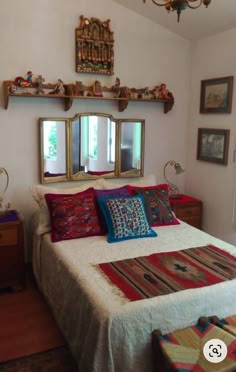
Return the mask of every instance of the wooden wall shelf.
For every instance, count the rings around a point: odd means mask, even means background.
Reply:
[[[74,100],[98,100],[117,101],[118,105],[118,111],[123,112],[127,107],[130,101],[143,102],[152,102],[159,103],[163,104],[164,108],[164,113],[168,113],[172,108],[174,104],[174,99],[173,95],[169,91],[169,95],[168,99],[139,98],[135,98],[128,96],[127,92],[130,90],[127,87],[121,88],[120,92],[118,96],[114,97],[113,88],[101,87],[102,95],[104,96],[95,96],[93,90],[93,86],[88,87],[80,84],[80,87],[82,87],[82,91],[78,92],[78,84],[64,84],[65,94],[50,94],[49,91],[55,89],[56,84],[43,84],[42,86],[44,93],[36,94],[35,89],[38,83],[32,83],[31,87],[26,88],[22,88],[12,89],[15,85],[14,81],[7,80],[3,82],[4,96],[4,103],[5,109],[8,109],[9,101],[10,97],[44,98],[59,99],[63,100],[64,104],[64,110],[67,111],[71,108]],[[132,91],[136,93],[143,91],[143,89],[136,89],[132,88]]]

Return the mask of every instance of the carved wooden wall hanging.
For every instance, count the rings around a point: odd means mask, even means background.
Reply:
[[[80,18],[80,24],[78,28],[76,28],[76,72],[93,73],[111,75],[114,73],[114,51],[113,47],[114,43],[113,33],[110,28],[110,20],[101,21],[97,18],[92,18],[90,19],[86,18],[82,15]]]

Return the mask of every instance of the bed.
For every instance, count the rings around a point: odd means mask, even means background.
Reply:
[[[151,341],[151,334],[154,329],[159,329],[164,333],[195,324],[197,319],[201,316],[207,316],[215,314],[220,317],[230,316],[236,313],[236,279],[226,281],[210,286],[186,290],[138,301],[129,301],[124,295],[121,290],[112,284],[97,265],[102,263],[150,255],[157,252],[170,252],[212,244],[236,257],[236,248],[197,229],[181,221],[176,225],[152,227],[159,236],[148,238],[124,240],[114,244],[108,243],[106,235],[88,237],[80,239],[65,240],[53,243],[49,232],[38,233],[38,220],[35,216],[34,224],[33,265],[34,273],[40,289],[51,307],[57,322],[70,346],[72,352],[78,363],[79,370],[83,372],[135,372],[152,371]]]

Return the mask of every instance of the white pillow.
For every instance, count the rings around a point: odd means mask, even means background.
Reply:
[[[103,189],[103,179],[97,179],[97,180],[80,183],[79,185],[70,188],[60,187],[55,187],[39,185],[35,185],[31,186],[31,190],[33,198],[39,207],[39,222],[36,233],[40,235],[51,231],[51,227],[49,213],[46,201],[44,195],[48,193],[57,194],[73,194],[84,191],[91,187],[98,189]]]
[[[150,174],[150,175],[143,177],[138,178],[131,179],[133,178],[122,178],[110,180],[104,179],[103,181],[103,185],[104,189],[109,189],[118,188],[126,185],[137,186],[155,186],[156,184],[156,178],[154,174]]]

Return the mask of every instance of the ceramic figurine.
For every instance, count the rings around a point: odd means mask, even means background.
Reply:
[[[44,94],[43,86],[43,82],[46,80],[41,76],[43,75],[39,75],[37,79],[37,83],[36,94]]]
[[[52,91],[48,94],[59,94],[63,95],[65,92],[64,84],[62,80],[60,79],[58,79],[58,81],[53,91]]]
[[[103,94],[101,84],[98,80],[96,80],[93,85],[93,96],[98,97],[103,97]]]
[[[121,79],[117,78],[116,77],[115,84],[112,88],[112,90],[114,93],[114,98],[118,98],[120,94],[120,80]]]
[[[164,100],[169,98],[169,92],[167,88],[166,89],[166,84],[162,84],[160,85],[159,94],[159,98]]]

